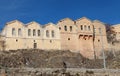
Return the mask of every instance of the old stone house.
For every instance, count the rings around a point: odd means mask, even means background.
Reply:
[[[23,24],[23,23],[17,20],[12,21],[7,23],[6,24],[4,28],[1,33],[2,36],[4,36],[3,39],[6,43],[6,50],[10,50],[25,49],[43,49],[48,50],[52,49],[57,50],[70,50],[74,52],[79,52],[84,56],[89,58],[93,58],[96,53],[97,57],[99,55],[102,48],[107,49],[107,45],[106,31],[104,23],[101,22],[97,20],[93,21],[85,17],[75,20],[75,21],[69,18],[66,18],[59,21],[58,22],[57,24],[49,23],[45,25],[44,26],[39,24],[40,23],[34,22],[34,21],[27,24]]]

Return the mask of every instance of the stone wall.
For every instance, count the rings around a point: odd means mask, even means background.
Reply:
[[[67,69],[63,68],[53,68],[55,69],[51,68],[40,68],[42,69],[38,68],[34,69],[36,68],[10,68],[8,69],[1,69],[0,72],[0,76],[119,76],[120,74],[120,68],[119,70],[115,69],[105,69],[107,70],[101,69],[81,69],[71,68]]]

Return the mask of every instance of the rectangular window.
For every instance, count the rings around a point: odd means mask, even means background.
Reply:
[[[64,26],[64,30],[67,31],[67,26]]]
[[[79,26],[81,27],[81,30],[83,30],[83,25]]]
[[[33,29],[33,36],[36,36],[36,31],[37,30]]]
[[[89,32],[91,29],[89,25],[88,28]]]
[[[87,30],[86,25],[84,26],[84,30]]]
[[[28,36],[31,36],[31,29],[28,29]]]
[[[40,36],[40,30],[38,30],[38,36]]]
[[[12,35],[15,36],[16,34],[15,28],[12,28]]]
[[[20,28],[18,30],[18,36],[22,36],[22,32]]]
[[[53,29],[51,33],[53,38],[55,37],[54,33]]]
[[[49,37],[49,32],[50,31],[46,30],[46,37]]]
[[[70,26],[70,33],[72,30],[72,26]]]

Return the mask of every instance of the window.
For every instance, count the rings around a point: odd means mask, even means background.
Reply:
[[[70,40],[70,38],[67,39]]]
[[[53,38],[54,37],[55,37],[53,29],[51,33]]]
[[[50,40],[50,43],[52,43],[52,40]]]
[[[100,42],[99,38],[98,41],[99,42]]]
[[[81,30],[83,30],[83,25],[81,25]]]
[[[18,36],[22,36],[22,32],[20,27],[18,30]]]
[[[35,44],[33,46],[35,50],[37,47],[37,43],[33,43]]]
[[[28,29],[28,36],[31,36],[31,29]]]
[[[32,41],[35,42],[35,41],[36,40]]]
[[[36,31],[37,30],[33,29],[33,36],[36,36]]]
[[[67,31],[67,26],[64,26],[64,30]]]
[[[40,30],[38,30],[38,36],[40,36]]]
[[[86,25],[84,26],[84,30],[87,30]]]
[[[88,28],[89,32],[91,29],[89,25]]]
[[[59,30],[61,30],[61,27],[59,27]]]
[[[15,28],[12,28],[12,35],[15,36],[16,35]]]
[[[16,39],[16,42],[18,42],[18,39]]]
[[[49,32],[50,31],[46,30],[46,37],[49,37]]]
[[[72,31],[72,26],[70,26],[70,31]]]

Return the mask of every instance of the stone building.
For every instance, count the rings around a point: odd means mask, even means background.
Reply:
[[[113,25],[109,28],[111,28],[111,38],[112,36],[110,46],[112,50],[117,51],[119,51],[120,49],[120,24],[116,24],[114,25]]]
[[[50,23],[43,27],[39,24],[36,22],[31,22],[27,24],[26,25],[21,22],[17,20],[15,20],[13,21],[9,22],[5,25],[4,29],[3,29],[1,34],[4,36],[4,39],[6,43],[6,50],[10,50],[25,49],[34,49],[32,48],[37,49],[59,49],[60,51],[61,47],[61,46],[59,30],[54,24]]]
[[[114,36],[115,34],[115,39],[119,41],[120,41],[120,24],[115,24],[117,25],[112,25],[111,28],[113,32]]]
[[[51,50],[49,49],[66,50],[70,50],[74,52],[79,52],[84,56],[90,58],[94,58],[94,55],[100,55],[101,49],[107,49],[107,45],[106,31],[104,23],[101,22],[96,20],[95,21],[91,21],[91,20],[85,17],[75,20],[75,21],[69,18],[66,18],[59,21],[58,22],[57,24],[49,23],[43,26],[36,22],[34,22],[34,21],[27,24],[23,24],[23,23],[17,20],[12,21],[7,23],[1,33],[2,36],[4,36],[3,39],[6,43],[6,50],[10,50],[25,49],[44,49]]]

